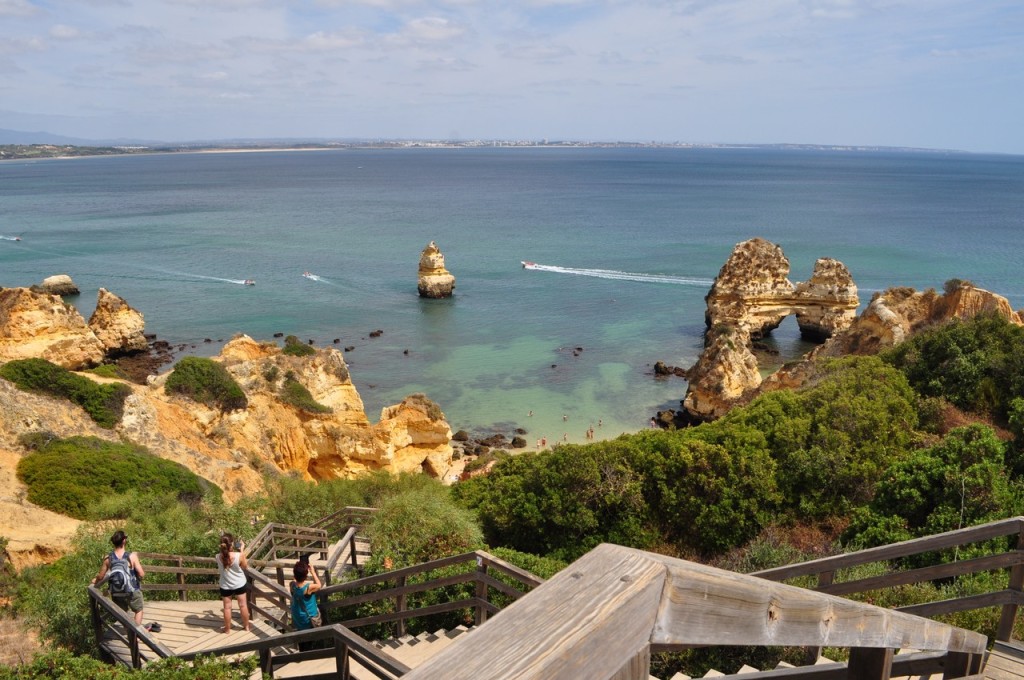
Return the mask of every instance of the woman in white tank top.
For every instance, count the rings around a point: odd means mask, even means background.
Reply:
[[[220,549],[216,557],[219,575],[219,587],[223,605],[224,626],[223,633],[231,633],[232,598],[237,599],[239,604],[242,627],[246,631],[250,630],[249,611],[247,604],[247,578],[244,570],[249,567],[244,553],[244,542],[235,540],[231,534],[224,533],[220,541]]]

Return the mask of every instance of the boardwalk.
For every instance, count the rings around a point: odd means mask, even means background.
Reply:
[[[162,630],[150,634],[176,655],[199,651],[204,651],[223,646],[277,637],[278,632],[264,621],[254,619],[250,624],[251,631],[242,630],[236,605],[233,614],[233,628],[230,634],[223,634],[223,611],[221,601],[147,601],[145,607],[145,622],[158,622]],[[153,660],[156,655],[143,649],[143,655],[146,660]]]

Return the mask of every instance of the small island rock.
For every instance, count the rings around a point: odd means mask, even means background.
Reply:
[[[421,297],[432,298],[446,298],[452,296],[455,285],[455,278],[445,267],[444,256],[432,240],[423,250],[419,261],[418,280],[418,292]]]

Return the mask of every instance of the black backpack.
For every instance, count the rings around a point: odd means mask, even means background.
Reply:
[[[132,595],[135,591],[140,590],[140,584],[130,561],[131,552],[126,552],[119,559],[113,551],[109,554],[109,566],[108,581],[111,594],[124,595]]]

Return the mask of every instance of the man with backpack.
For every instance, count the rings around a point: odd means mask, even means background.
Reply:
[[[145,576],[145,572],[136,554],[126,550],[125,546],[127,537],[123,531],[117,530],[110,539],[114,549],[105,557],[97,576],[90,581],[94,585],[107,580],[112,600],[125,611],[133,612],[136,625],[142,625],[144,604],[140,581]],[[147,630],[159,632],[159,623],[145,625]]]

